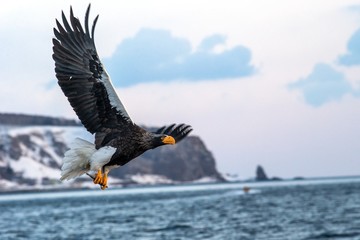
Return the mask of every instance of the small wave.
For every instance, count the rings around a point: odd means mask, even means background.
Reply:
[[[358,237],[360,236],[360,234],[359,232],[345,233],[330,233],[327,232],[319,234],[315,235],[312,235],[306,238],[305,239],[305,240],[320,239],[328,239],[341,238]]]
[[[190,225],[184,224],[176,224],[172,225],[169,225],[165,227],[149,229],[144,230],[147,232],[156,232],[167,231],[171,231],[181,229],[187,229],[194,228]]]
[[[226,196],[241,195],[256,194],[260,193],[261,191],[257,189],[251,189],[247,192],[242,191],[244,190],[236,190],[227,192],[225,195]]]

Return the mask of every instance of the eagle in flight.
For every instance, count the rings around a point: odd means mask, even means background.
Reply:
[[[165,126],[154,132],[147,131],[134,123],[131,119],[124,106],[118,97],[108,74],[97,53],[94,40],[94,32],[98,16],[94,20],[90,33],[89,28],[89,20],[90,4],[85,14],[85,28],[83,28],[78,18],[74,18],[71,6],[69,22],[62,11],[62,24],[56,19],[57,30],[54,27],[53,50],[53,58],[55,62],[55,70],[58,83],[84,127],[92,134],[96,134],[94,144],[77,137],[65,154],[61,171],[61,180],[70,179],[86,174],[93,178],[94,184],[99,184],[103,190],[107,188],[108,174],[111,169],[122,166],[146,151],[164,145],[177,143],[186,137],[192,130],[191,126],[183,124]]]

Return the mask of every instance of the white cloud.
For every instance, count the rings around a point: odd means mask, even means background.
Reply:
[[[225,44],[225,37],[217,35],[213,35],[204,39],[199,48],[191,52],[191,45],[186,39],[173,36],[170,31],[144,28],[139,31],[134,37],[123,40],[118,46],[114,54],[109,58],[102,59],[104,63],[107,67],[108,73],[112,75],[115,86],[128,86],[146,82],[161,81],[167,82],[178,79],[184,78],[194,81],[207,79],[210,80],[219,80],[229,78],[252,75],[255,71],[253,66],[249,64],[251,60],[251,51],[246,47],[238,45],[233,48],[224,50],[220,52],[214,52],[213,49],[219,43]]]
[[[320,63],[315,65],[313,70],[308,76],[288,85],[290,89],[300,89],[304,96],[305,101],[309,104],[313,106],[318,107],[323,105],[330,101],[338,101],[342,99],[344,95],[349,94],[355,93],[350,84],[345,78],[345,76],[342,72],[336,71],[331,65]]]

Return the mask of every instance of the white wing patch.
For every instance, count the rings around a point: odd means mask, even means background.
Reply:
[[[111,158],[116,151],[116,148],[114,148],[110,146],[106,146],[99,149],[91,156],[90,161],[90,171],[97,171],[100,169],[111,160]]]
[[[112,82],[108,74],[104,68],[103,70],[104,72],[99,80],[103,83],[108,94],[108,97],[111,105],[114,107],[126,117],[128,118],[131,123],[132,121],[126,110],[124,106],[121,102],[112,84]]]

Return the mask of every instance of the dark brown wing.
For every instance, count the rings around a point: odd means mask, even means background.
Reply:
[[[159,129],[154,133],[159,134],[165,134],[173,137],[177,143],[183,139],[193,130],[191,126],[189,125],[183,124],[175,125],[177,124],[173,124],[169,126],[165,126]]]
[[[74,17],[72,9],[70,7],[70,25],[63,12],[62,13],[63,26],[56,19],[57,28],[59,29],[54,28],[55,39],[53,37],[53,58],[55,61],[55,70],[58,83],[63,91],[80,120],[89,132],[94,133],[98,132],[103,127],[110,128],[132,122],[123,105],[117,95],[112,85],[110,78],[101,62],[97,53],[94,41],[94,32],[98,16],[94,20],[90,35],[88,20],[89,21],[90,4],[85,15],[85,32],[82,27],[79,20]]]

